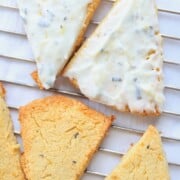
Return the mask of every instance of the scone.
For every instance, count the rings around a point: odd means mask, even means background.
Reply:
[[[118,0],[108,15],[97,28],[90,38],[85,42],[67,66],[64,72],[64,76],[68,77],[72,82],[78,86],[82,93],[90,99],[116,108],[121,111],[127,111],[144,115],[159,115],[161,112],[164,99],[163,91],[162,68],[163,63],[161,37],[159,32],[157,12],[154,0]]]
[[[106,179],[107,180],[146,180],[144,179],[153,180],[170,180],[167,163],[163,149],[161,139],[159,134],[157,130],[152,126],[150,126],[147,130],[143,136],[128,152],[123,158],[121,163],[116,167]]]
[[[61,96],[52,96],[42,99],[36,100],[25,106],[20,108],[20,114],[21,132],[24,148],[24,152],[22,160],[23,168],[26,175],[27,179],[32,180],[48,179],[59,180],[75,180],[80,178],[87,166],[89,162],[105,135],[112,122],[112,117],[107,117],[89,108],[83,104],[75,100]]]
[[[25,29],[33,51],[37,65],[38,73],[33,73],[33,77],[40,86],[41,88],[45,88],[47,89],[52,87],[55,81],[56,77],[62,70],[72,54],[79,46],[83,40],[83,36],[88,25],[96,9],[100,2],[100,0],[48,0],[44,1],[32,0],[18,0],[18,4],[20,13],[24,21]]]
[[[0,85],[0,180],[22,180],[25,178],[24,177],[20,164],[20,147],[18,143],[17,145],[16,139],[13,133],[13,127],[8,108],[7,107],[3,98],[2,97],[4,96],[4,92],[5,92],[1,84]]]
[[[1,98],[4,97],[5,93],[5,90],[2,84],[0,82],[0,96]]]

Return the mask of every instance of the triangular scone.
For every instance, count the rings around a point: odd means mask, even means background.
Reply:
[[[0,98],[3,98],[5,94],[5,90],[2,84],[0,82]]]
[[[76,100],[61,96],[54,96],[34,101],[20,109],[20,115],[21,131],[24,147],[24,152],[22,161],[23,163],[23,168],[28,179],[38,180],[48,178],[46,179],[61,180],[75,180],[80,178],[87,166],[89,162],[105,135],[112,122],[112,118],[109,118],[89,108]]]
[[[0,85],[0,179],[3,180],[22,180],[25,178],[24,177],[20,164],[20,147],[18,143],[17,145],[16,139],[13,133],[13,127],[8,108],[7,107],[3,98],[2,97],[4,96],[4,92],[5,92],[1,84]]]
[[[93,34],[84,44],[71,61],[65,70],[64,75],[70,78],[79,88],[84,95],[91,99],[116,108],[121,111],[128,111],[135,113],[146,115],[152,114],[157,116],[161,111],[164,98],[163,93],[162,66],[163,62],[161,42],[161,37],[159,32],[157,14],[154,0],[118,0],[110,12]]]
[[[158,132],[154,127],[150,126],[145,133],[138,143],[133,146],[123,158],[122,161],[112,172],[106,179],[107,180],[146,180],[144,179],[153,180],[168,180],[170,179],[169,175],[167,162],[164,154],[161,140],[160,136]]]
[[[53,86],[57,75],[61,72],[73,52],[80,44],[83,39],[84,33],[100,1],[101,0],[48,0],[44,1],[36,0],[18,0],[18,5],[20,10],[20,14],[24,20],[25,28],[29,40],[31,44],[37,65],[38,71],[38,76],[33,76],[37,82],[41,82],[40,86],[47,89]]]

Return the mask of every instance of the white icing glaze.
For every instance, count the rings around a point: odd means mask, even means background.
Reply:
[[[123,0],[115,2],[116,3],[108,15],[90,38],[84,44],[71,62],[64,75],[72,79],[76,79],[79,87],[83,94],[84,94],[91,99],[115,107],[120,110],[125,110],[128,105],[131,112],[143,113],[144,111],[152,113],[156,112],[156,110],[161,111],[162,105],[164,100],[163,91],[162,68],[163,61],[162,52],[161,37],[159,33],[157,14],[154,2],[153,0]]]
[[[93,0],[45,0],[19,0],[18,2],[21,15],[23,19],[25,24],[25,28],[35,56],[36,63],[37,63],[39,79],[45,88],[49,88],[53,86],[55,80],[57,75],[63,68],[72,52],[74,44],[84,23],[86,16],[88,4]]]

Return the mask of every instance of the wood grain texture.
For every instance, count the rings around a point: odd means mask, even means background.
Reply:
[[[54,94],[59,94],[52,91],[39,91],[30,76],[31,72],[36,69],[33,56],[23,28],[22,22],[18,13],[17,9],[0,7],[0,12],[2,20],[0,24],[0,81],[6,81],[4,85],[7,91],[6,97],[8,105],[11,107],[11,113],[14,123],[15,131],[19,132],[20,126],[19,128],[17,109],[20,106],[24,105],[32,100]],[[114,114],[117,117],[113,124],[118,126],[135,129],[144,132],[150,123],[157,127],[163,136],[180,139],[180,116],[164,113],[158,118],[147,118],[131,115],[124,113],[120,113],[105,106],[90,101],[84,98],[76,97],[79,100],[101,112],[103,112],[108,115]],[[126,130],[111,128],[108,135],[100,147],[107,149],[121,153],[117,154],[101,150],[97,152],[87,170],[98,172],[104,174],[108,174],[119,161],[120,155],[126,152],[131,143],[135,143],[142,136],[134,131],[130,132]],[[180,91],[171,88],[180,88],[180,83],[179,79],[180,75],[180,65],[166,63],[164,64],[165,80],[165,90],[166,100],[164,108],[164,111],[180,114],[180,109],[178,103],[180,100]],[[168,161],[170,169],[171,179],[176,180],[180,175],[180,166],[176,166],[171,163],[180,164],[180,156],[179,152],[180,146],[180,141],[170,141],[163,138],[163,142]],[[160,12],[159,15],[160,27],[161,33],[173,36],[180,37],[180,15],[177,15]],[[164,47],[165,60],[180,64],[180,53],[179,49],[180,45],[180,41],[164,38]],[[171,3],[167,0],[157,0],[158,7],[166,9],[180,11],[180,0],[175,0]],[[100,21],[102,18],[110,8],[112,4],[104,0],[101,4],[94,18],[94,21]],[[60,77],[56,83],[55,88],[59,90],[67,90],[73,92],[77,92],[66,79]],[[1,0],[0,5],[16,8],[16,0]],[[100,180],[104,177],[86,173],[83,180]],[[87,37],[93,31],[96,26],[95,24],[91,23],[86,34]],[[19,84],[14,84],[15,82]]]

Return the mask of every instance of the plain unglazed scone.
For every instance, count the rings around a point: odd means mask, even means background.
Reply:
[[[12,121],[10,117],[9,111],[3,98],[4,96],[5,91],[1,83],[0,84],[0,179],[3,180],[24,180],[24,175],[21,168],[20,161],[20,147],[17,143],[16,139],[13,133],[13,128]]]
[[[112,117],[107,117],[89,108],[83,104],[75,100],[61,96],[52,96],[42,99],[36,100],[25,106],[20,108],[20,114],[21,132],[24,148],[24,153],[22,159],[23,168],[26,175],[27,179],[32,180],[48,179],[59,180],[75,180],[80,178],[87,166],[91,158],[98,148],[112,122]]]
[[[123,158],[121,163],[110,173],[106,179],[107,180],[146,180],[144,179],[153,180],[170,180],[169,172],[168,170],[168,166],[163,149],[161,139],[159,134],[156,128],[152,126],[150,126],[147,130],[143,136],[127,153]]]
[[[38,71],[31,74],[33,78],[36,81],[40,88],[48,89],[53,87],[56,77],[63,69],[65,65],[75,50],[79,47],[81,43],[84,38],[84,34],[91,19],[101,0],[78,0],[74,1],[70,0],[56,0],[39,1],[33,0],[29,1],[25,0],[18,0],[18,5],[20,10],[20,14],[24,21],[25,29],[33,51],[37,65]]]
[[[82,93],[90,99],[95,101],[112,107],[120,111],[126,111],[137,114],[144,115],[159,115],[162,111],[164,99],[163,88],[163,72],[162,39],[159,30],[156,6],[154,0],[117,0],[110,12],[100,24],[95,31],[81,47],[79,51],[75,55],[64,70],[64,76],[69,78],[80,90]]]

